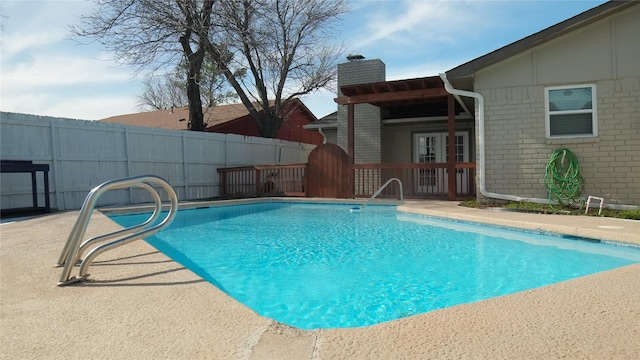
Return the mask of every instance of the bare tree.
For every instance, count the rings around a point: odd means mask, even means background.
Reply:
[[[186,93],[189,105],[190,130],[204,130],[202,103],[200,88],[202,67],[207,53],[211,58],[212,62],[222,73],[252,116],[261,134],[266,137],[275,137],[285,117],[283,106],[287,100],[327,86],[334,80],[337,60],[340,50],[331,44],[334,38],[332,24],[345,11],[344,0],[91,0],[97,5],[94,12],[81,18],[81,25],[70,28],[73,34],[97,40],[120,61],[137,66],[139,71],[143,70],[152,72],[175,67],[183,58],[187,65]]]
[[[262,136],[275,137],[287,114],[282,113],[287,100],[330,85],[335,79],[337,58],[342,50],[333,44],[335,38],[332,25],[337,18],[346,11],[343,0],[219,0],[213,15],[216,26],[211,29],[207,50],[238,95],[254,120]],[[246,69],[246,77],[236,76],[238,69]]]
[[[143,82],[144,91],[138,98],[138,105],[141,111],[152,110],[162,110],[174,107],[181,107],[188,106],[188,100],[186,97],[186,89],[184,83],[178,80],[171,74],[159,77],[155,76],[148,76]]]
[[[90,14],[81,17],[81,25],[70,27],[73,35],[95,39],[108,50],[114,53],[118,60],[136,66],[139,71],[143,70],[152,72],[168,68],[174,68],[183,58],[188,64],[186,90],[189,107],[190,130],[204,131],[202,103],[199,84],[202,65],[205,57],[205,45],[211,29],[211,15],[215,0],[94,0],[96,10]]]
[[[141,110],[161,110],[174,107],[188,107],[187,88],[188,65],[185,61],[181,61],[174,71],[160,76],[147,76],[143,82],[143,92],[138,98],[138,104]],[[227,103],[237,98],[237,96],[224,77],[213,63],[206,56],[201,68],[199,84],[202,105],[205,107],[212,107],[220,104]]]

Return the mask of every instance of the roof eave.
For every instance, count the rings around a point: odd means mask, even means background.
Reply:
[[[308,125],[303,125],[303,127],[305,130],[316,131],[320,129],[337,129],[337,125],[335,124],[306,124]]]

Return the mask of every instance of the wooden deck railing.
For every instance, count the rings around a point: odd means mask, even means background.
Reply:
[[[430,164],[402,163],[400,164],[354,164],[354,197],[358,198],[371,196],[380,186],[390,178],[398,178],[403,182],[404,198],[447,198],[449,185],[447,164],[443,163]],[[456,163],[456,198],[463,199],[475,196],[475,163]],[[388,186],[378,197],[398,197],[399,186]]]
[[[275,165],[253,166],[226,168],[219,168],[218,171],[220,179],[220,192],[222,196],[231,197],[274,196],[305,196],[304,183],[304,175],[306,164],[293,164],[291,165]]]
[[[404,163],[402,164],[355,164],[353,168],[354,172],[354,198],[369,198],[387,179],[395,177],[403,182],[404,198],[447,198],[449,185],[447,163],[428,164]],[[306,164],[253,166],[218,169],[220,180],[220,191],[222,196],[231,197],[276,196],[306,196],[305,187],[305,172]],[[460,199],[471,198],[475,196],[475,163],[456,163],[456,198]],[[398,198],[399,186],[389,185],[378,197]]]

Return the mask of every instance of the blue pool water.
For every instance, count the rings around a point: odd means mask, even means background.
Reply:
[[[359,327],[392,320],[437,309],[512,293],[640,262],[640,251],[635,249],[467,223],[447,221],[399,212],[392,206],[369,206],[360,213],[350,213],[350,205],[272,203],[180,210],[171,226],[147,240],[153,246],[260,314],[286,324],[305,329]],[[135,225],[148,218],[147,214],[112,217],[123,226]]]

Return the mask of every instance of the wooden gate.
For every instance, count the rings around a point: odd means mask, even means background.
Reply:
[[[308,197],[353,198],[352,173],[346,152],[339,146],[335,144],[324,144],[318,146],[309,154],[306,172],[307,189],[306,193]]]

